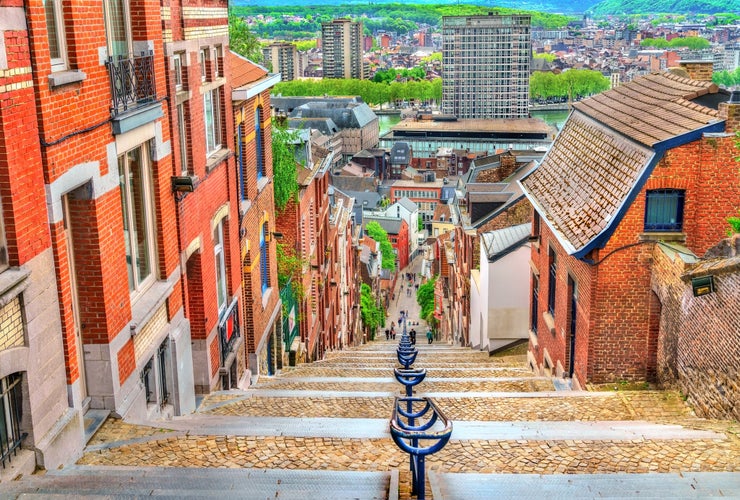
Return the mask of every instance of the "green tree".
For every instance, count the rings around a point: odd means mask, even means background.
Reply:
[[[228,16],[229,26],[229,42],[230,50],[254,62],[261,62],[262,56],[260,44],[256,37],[249,29],[249,28],[242,18],[232,14]]]
[[[417,302],[421,307],[420,317],[428,322],[433,315],[435,307],[435,286],[438,276],[434,276],[433,278],[420,285],[416,293]]]
[[[388,239],[387,232],[382,228],[378,222],[374,221],[369,221],[365,227],[365,231],[368,236],[379,243],[380,249],[382,255],[381,264],[382,269],[393,270],[396,266],[396,256],[392,245]]]
[[[708,40],[704,38],[698,37],[683,37],[681,38],[676,38],[672,39],[669,43],[669,47],[674,48],[681,48],[685,47],[694,50],[699,50],[709,48],[710,44]]]
[[[299,190],[297,178],[297,168],[298,164],[295,158],[294,149],[294,144],[297,137],[297,133],[277,125],[272,128],[272,144],[274,200],[278,212],[282,211],[290,200],[296,198]]]
[[[385,324],[385,312],[382,307],[378,305],[378,302],[369,285],[362,283],[360,290],[360,312],[362,321],[370,340],[374,340],[375,333],[377,329]]]

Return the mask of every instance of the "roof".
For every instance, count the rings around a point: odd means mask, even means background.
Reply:
[[[367,224],[369,222],[376,222],[389,234],[398,235],[401,231],[402,223],[404,222],[402,218],[385,217],[381,217],[375,216],[365,215],[364,220],[364,224]]]
[[[719,120],[717,111],[695,103],[691,101],[709,93],[717,93],[720,89],[713,82],[697,81],[667,73],[658,73],[635,79],[631,82],[574,104],[574,108],[623,135],[647,146],[653,146],[657,143],[692,131]]]
[[[408,211],[412,213],[417,210],[418,210],[418,208],[417,204],[406,197],[404,197],[395,202],[398,204],[402,207]]]
[[[380,201],[381,197],[377,192],[371,191],[362,192],[356,191],[344,190],[345,194],[354,198],[356,205],[363,206],[369,209],[375,209],[378,205]]]
[[[443,131],[446,135],[457,132],[467,132],[474,131],[496,133],[520,133],[524,134],[539,133],[547,135],[552,131],[551,127],[541,119],[533,118],[523,118],[521,119],[460,119],[453,121],[415,120],[404,120],[392,127],[392,131]]]
[[[531,223],[526,223],[481,234],[481,242],[486,252],[489,262],[494,262],[518,247],[528,240],[531,233]]]
[[[667,150],[699,139],[704,132],[724,132],[724,123],[718,119],[716,111],[688,100],[716,90],[716,86],[707,82],[697,82],[669,74],[638,77],[631,82],[578,103],[540,165],[519,182],[525,194],[567,252],[581,259],[593,248],[603,247],[658,162]]]
[[[390,152],[391,160],[391,164],[407,164],[411,163],[411,150],[408,143],[404,142],[395,142],[392,147]]]
[[[260,80],[268,75],[268,70],[265,68],[247,59],[242,56],[231,51],[228,51],[228,62],[231,74],[231,84],[233,88],[236,88],[256,82]]]

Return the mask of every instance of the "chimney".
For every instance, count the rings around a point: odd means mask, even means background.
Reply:
[[[735,89],[731,91],[730,99],[726,102],[720,103],[718,107],[718,113],[720,117],[726,121],[725,132],[732,134],[735,134],[740,128],[740,89]]]
[[[500,160],[500,165],[499,169],[500,175],[500,179],[503,180],[513,174],[516,169],[516,157],[510,152],[506,152],[501,155]]]
[[[713,65],[713,61],[709,60],[689,60],[683,61],[683,60],[678,63],[680,68],[683,68],[688,74],[691,79],[699,81],[712,81]]]

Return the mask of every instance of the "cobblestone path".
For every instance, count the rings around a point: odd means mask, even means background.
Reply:
[[[556,391],[551,380],[532,376],[526,369],[523,356],[496,357],[449,346],[421,344],[415,367],[427,368],[427,379],[420,385],[418,394],[432,393],[436,403],[464,433],[464,426],[506,423],[513,428],[551,422],[566,430],[590,423],[608,428],[629,423],[638,426],[637,434],[618,438],[571,435],[568,439],[550,437],[545,429],[541,437],[516,438],[504,433],[499,439],[454,436],[443,450],[427,458],[427,469],[439,473],[584,474],[611,473],[740,472],[740,442],[736,423],[698,419],[677,393],[668,391]],[[79,464],[101,466],[141,466],[356,471],[399,471],[399,498],[411,498],[407,455],[400,452],[389,436],[343,437],[340,431],[389,418],[394,398],[402,388],[391,376],[395,361],[395,342],[382,340],[342,352],[331,353],[324,361],[286,369],[280,376],[263,378],[249,390],[211,394],[203,400],[188,432],[169,431],[176,422],[137,426],[110,419],[93,438]],[[262,436],[250,427],[256,421],[268,423],[288,419],[295,428],[314,419],[336,419],[336,434],[307,436],[281,431]],[[243,424],[238,434],[207,426],[210,419],[227,419]],[[427,485],[427,498],[433,498],[433,490]],[[653,430],[642,432],[640,425]]]

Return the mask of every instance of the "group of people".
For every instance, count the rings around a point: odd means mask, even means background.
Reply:
[[[411,295],[412,286],[415,286],[418,291],[419,285],[416,281],[416,273],[406,273],[405,277],[407,281],[407,296]],[[390,328],[385,329],[386,340],[396,339],[395,322],[391,321]],[[398,328],[400,329],[404,319],[408,320],[409,316],[408,310],[401,310],[398,320]],[[416,330],[412,328],[409,332],[410,341],[412,345],[416,345]],[[433,343],[434,336],[430,327],[427,327],[426,336],[429,344]],[[418,321],[414,322],[409,321],[408,324],[413,325],[419,325]],[[404,285],[402,282],[400,289],[402,293]],[[393,294],[393,299],[395,299],[395,294]]]

